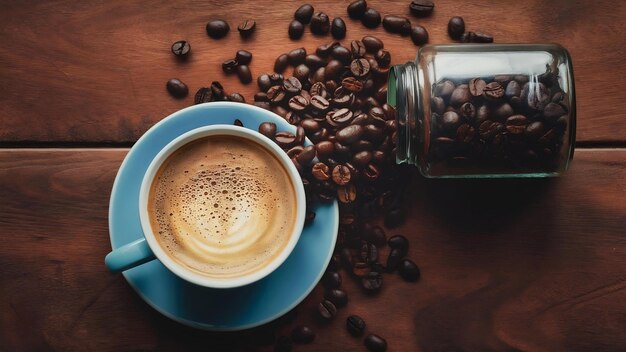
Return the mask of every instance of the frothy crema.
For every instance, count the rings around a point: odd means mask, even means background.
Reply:
[[[171,258],[188,268],[206,276],[217,278],[233,278],[253,273],[273,261],[282,251],[289,241],[297,216],[297,203],[296,194],[287,172],[278,159],[261,145],[247,139],[233,136],[218,135],[201,138],[185,145],[172,154],[161,166],[151,186],[148,207],[152,229],[160,245]]]

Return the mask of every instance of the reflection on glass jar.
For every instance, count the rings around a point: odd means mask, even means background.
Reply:
[[[415,61],[393,67],[390,73],[388,92],[388,103],[395,107],[398,129],[397,162],[416,164],[425,177],[546,177],[559,175],[567,169],[573,156],[575,137],[575,115],[574,82],[570,56],[564,48],[558,45],[500,44],[456,44],[427,46],[420,49]]]

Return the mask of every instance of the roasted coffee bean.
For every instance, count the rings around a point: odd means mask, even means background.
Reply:
[[[283,81],[283,83],[282,88],[286,91],[291,94],[298,94],[302,89],[302,83],[295,77],[289,77],[289,78]],[[268,90],[268,94],[269,96],[269,92]]]
[[[332,125],[335,127],[343,126],[347,124],[351,121],[353,116],[353,112],[346,108],[342,108],[333,112],[328,115],[327,116],[327,121]]]
[[[338,289],[331,289],[333,290],[329,290],[324,297],[335,305],[335,307],[340,308],[345,307],[348,302],[348,298],[347,294],[344,290]]]
[[[337,188],[337,199],[342,203],[346,204],[351,203],[355,201],[357,197],[356,187],[352,184],[349,184],[345,186],[341,186]]]
[[[331,56],[335,59],[339,61],[344,65],[346,65],[350,63],[351,57],[351,52],[347,48],[340,45],[337,45],[332,49]]]
[[[473,121],[476,116],[476,110],[475,106],[471,103],[467,102],[462,105],[459,109],[459,111],[460,115],[468,121],[470,122]]]
[[[328,289],[338,288],[341,286],[342,282],[342,278],[340,274],[338,272],[334,271],[329,271],[324,274],[324,276],[322,280],[323,285]]]
[[[332,178],[333,182],[340,186],[343,186],[349,183],[351,179],[351,174],[349,169],[344,165],[338,165],[333,168],[332,174]]]
[[[299,80],[304,84],[308,82],[310,71],[309,67],[304,64],[300,64],[294,68],[293,75],[293,76]]]
[[[330,170],[328,166],[325,164],[320,162],[313,165],[311,172],[314,178],[320,181],[325,181],[329,179],[330,177]]]
[[[504,103],[494,108],[493,109],[493,117],[500,120],[503,120],[510,116],[514,114],[514,110],[513,110],[512,106],[507,103]]]
[[[294,49],[287,54],[288,60],[291,65],[295,67],[296,66],[304,62],[305,59],[307,54],[306,49],[302,48],[298,48]]]
[[[309,91],[309,92],[312,96],[317,95],[327,98],[328,96],[328,92],[327,92],[325,84],[322,82],[315,82],[311,87]]]
[[[287,155],[291,158],[295,158],[303,152],[304,148],[301,146],[295,146],[287,151]]]
[[[552,102],[551,102],[546,105],[544,109],[543,114],[546,120],[546,121],[554,123],[560,117],[566,114],[566,112],[562,105]]]
[[[372,151],[373,149],[373,144],[370,142],[366,140],[359,140],[351,145],[351,150],[356,153],[363,151]]]
[[[524,133],[529,122],[526,116],[522,115],[514,115],[507,118],[505,123],[507,131],[513,135],[520,134]]]
[[[237,74],[241,83],[246,84],[250,83],[252,80],[252,75],[250,70],[248,66],[246,65],[239,65],[237,68]]]
[[[317,143],[327,140],[329,136],[329,133],[327,129],[325,128],[321,128],[321,129],[310,136],[308,137],[310,138],[312,142]]]
[[[524,86],[521,94],[521,98],[522,102],[532,109],[539,110],[543,110],[550,101],[550,96],[548,90],[543,83],[530,82]]]
[[[311,19],[310,24],[311,32],[316,35],[325,35],[329,32],[330,26],[330,21],[329,16],[322,12],[317,12],[319,13],[315,13]]]
[[[303,23],[297,20],[294,20],[289,24],[288,29],[288,34],[291,39],[296,40],[301,38],[304,32],[304,27]]]
[[[257,79],[257,84],[259,88],[262,92],[267,92],[267,91],[272,85],[272,83],[268,74],[261,74]]]
[[[368,74],[370,69],[370,65],[367,59],[361,58],[360,59],[356,59],[351,62],[350,66],[350,70],[355,77],[362,77]]]
[[[305,63],[310,69],[311,70],[315,70],[325,65],[326,64],[324,60],[318,56],[314,54],[308,54],[305,59]]]
[[[222,63],[222,70],[226,73],[228,74],[236,72],[237,68],[239,64],[235,59],[228,59]]]
[[[262,101],[257,101],[252,104],[258,107],[262,108],[266,110],[270,110],[271,108],[270,104],[268,102]]]
[[[336,158],[342,160],[342,161],[347,160],[351,157],[351,152],[350,148],[338,142],[334,142],[334,149]],[[356,175],[353,170],[346,166],[349,169],[352,176]]]
[[[312,119],[306,119],[301,121],[300,125],[304,128],[307,133],[312,133],[316,132],[321,128],[320,123]]]
[[[412,28],[411,27],[410,35],[412,40],[415,45],[419,46],[423,45],[427,43],[429,39],[429,36],[427,31],[423,26],[417,25]]]
[[[469,90],[468,85],[464,84],[460,85],[454,89],[451,96],[450,97],[450,104],[454,107],[459,107],[465,103],[470,101],[471,97]]]
[[[455,40],[460,40],[464,32],[465,34],[465,24],[463,18],[458,16],[453,16],[455,17],[451,17],[448,23],[448,33],[450,37],[451,38]]]
[[[389,51],[382,49],[376,53],[375,58],[379,66],[384,68],[389,66],[391,61],[391,56],[389,52]]]
[[[336,315],[337,314],[337,310],[336,306],[329,300],[326,299],[322,300],[318,305],[318,312],[320,316],[324,319],[328,320],[332,320]]]
[[[388,255],[386,266],[388,272],[392,272],[396,270],[402,258],[405,255],[406,251],[399,248],[392,248]]]
[[[234,102],[245,103],[245,98],[239,93],[232,93],[228,95],[228,101]]]
[[[289,100],[288,104],[289,108],[295,111],[301,111],[305,110],[308,106],[309,105],[309,101],[307,99],[300,95],[295,95]]]
[[[364,344],[367,348],[369,351],[376,352],[385,352],[387,349],[387,344],[386,340],[379,336],[374,334],[369,334],[364,340]]]
[[[335,46],[340,45],[339,42],[332,42],[327,44],[321,45],[316,49],[316,54],[321,57],[326,57],[331,54],[332,50]]]
[[[337,141],[345,145],[348,144],[348,145],[353,143],[360,139],[364,132],[364,127],[359,125],[351,125],[341,129],[337,131],[335,135],[336,135]]]
[[[471,80],[470,80],[468,84],[469,90],[471,95],[475,97],[483,96],[483,92],[486,86],[486,82],[483,80],[479,78],[475,78]]]
[[[198,104],[210,102],[213,100],[212,97],[212,93],[211,89],[206,87],[201,87],[196,93],[194,97],[194,104]]]
[[[262,92],[257,92],[259,93],[255,93],[254,97],[254,101],[269,101],[269,98],[268,98],[266,93]]]
[[[382,23],[385,30],[391,33],[399,34],[408,26],[409,30],[411,25],[411,24],[408,18],[400,16],[392,15],[388,15],[383,18]]]
[[[254,32],[256,28],[256,21],[247,19],[240,23],[237,29],[238,29],[239,33],[242,38],[247,38],[251,36]]]
[[[341,72],[343,71],[344,67],[344,66],[339,60],[335,60],[335,59],[328,62],[325,68],[325,78],[328,79],[332,79],[338,77]]]
[[[367,52],[374,54],[379,50],[383,48],[385,46],[384,45],[382,41],[376,37],[372,36],[364,36],[361,40],[365,47]]]
[[[335,92],[335,91],[338,87],[338,83],[334,80],[327,80],[325,83],[325,85],[326,89],[330,92]]]
[[[331,26],[331,33],[334,39],[341,39],[345,38],[346,32],[346,25],[344,21],[341,17],[337,17],[333,19]]]
[[[387,86],[381,86],[376,92],[374,97],[377,100],[381,103],[385,103],[386,106],[387,97],[387,93],[388,91]],[[394,115],[395,113],[395,109],[393,113]],[[395,115],[394,117],[391,118],[395,118]],[[390,105],[389,108],[391,108]]]
[[[369,151],[362,151],[355,154],[352,159],[352,163],[358,168],[362,168],[368,164],[369,164],[372,158],[372,153]]]
[[[449,80],[445,80],[445,81],[435,85],[435,95],[445,100],[449,100],[451,96],[455,89],[455,86],[453,82]]]
[[[273,85],[282,85],[284,78],[284,77],[281,73],[277,73],[275,72],[271,74],[270,75],[269,77],[272,84]]]
[[[289,132],[277,132],[274,137],[274,141],[282,148],[284,149],[288,149],[296,145],[296,139],[295,135]]]
[[[274,347],[274,352],[291,352],[293,348],[293,344],[291,340],[288,336],[279,336],[276,340]]]
[[[475,35],[472,42],[481,43],[492,43],[493,41],[493,36],[490,35],[482,32],[475,32]]]
[[[301,121],[302,119],[300,115],[293,111],[288,111],[284,118],[286,121],[293,125],[298,125]]]
[[[286,69],[289,64],[289,58],[287,54],[280,54],[276,59],[274,65],[274,71],[278,73],[282,73]]]
[[[277,130],[276,124],[271,122],[264,122],[259,125],[259,132],[263,135],[273,140],[276,133],[276,128]]]
[[[398,266],[398,271],[401,277],[407,281],[413,282],[419,280],[421,275],[419,267],[412,261],[408,259],[403,259],[400,263],[399,268]]]
[[[315,338],[315,334],[312,329],[306,326],[300,325],[294,328],[291,333],[291,338],[294,342],[303,344],[307,344],[312,342]]]
[[[357,277],[361,278],[365,276],[371,271],[368,264],[366,262],[362,261],[358,261],[353,264],[352,269],[352,274]]]
[[[485,141],[489,140],[495,135],[503,131],[504,130],[504,126],[500,123],[493,121],[489,120],[485,120],[487,121],[482,122],[479,127],[479,132],[481,139],[485,140]]]
[[[355,93],[360,91],[363,87],[363,83],[356,78],[354,77],[347,77],[343,79],[341,83],[342,87],[351,92]]]
[[[353,19],[361,19],[365,13],[365,12],[367,8],[367,4],[365,0],[357,0],[352,2],[348,5],[347,10],[349,17]]]
[[[369,112],[370,122],[375,125],[379,127],[383,127],[387,118],[385,111],[381,107],[375,106],[369,110]]]
[[[361,19],[362,24],[366,27],[372,29],[370,28],[375,28],[379,26],[381,22],[381,16],[379,12],[371,8],[367,8],[363,15]]]
[[[222,85],[219,81],[212,81],[211,84],[210,88],[212,92],[213,98],[215,101],[219,101],[223,100],[225,96],[224,89]]]
[[[402,235],[397,235],[390,237],[387,242],[388,246],[392,248],[396,248],[401,250],[403,254],[401,255],[405,255],[408,252],[409,242],[407,238]]]
[[[385,232],[382,227],[378,226],[373,226],[367,230],[365,234],[366,238],[368,241],[376,246],[380,247],[384,246],[387,241]]]
[[[212,38],[217,39],[224,37],[229,31],[230,27],[226,21],[220,20],[212,20],[207,23],[206,27],[206,31],[208,35]]]
[[[314,9],[312,5],[308,4],[303,4],[305,5],[302,5],[296,10],[294,14],[294,18],[304,24],[308,24],[310,22],[314,12]]]
[[[310,102],[312,107],[317,110],[320,111],[325,111],[329,108],[330,104],[326,99],[321,96],[317,95],[315,95],[311,97],[311,101]]]
[[[460,36],[459,40],[464,43],[471,43],[475,42],[476,35],[475,32],[471,31],[469,31],[464,33]]]
[[[270,87],[271,88],[267,91],[267,95],[270,101],[270,103],[274,104],[278,104],[282,102],[285,98],[286,95],[283,87],[278,85],[277,85]]]
[[[455,131],[459,126],[461,122],[461,118],[460,117],[456,112],[452,111],[447,111],[449,112],[445,112],[442,116],[441,123],[441,128],[447,131]]]
[[[458,142],[465,143],[469,143],[473,141],[476,135],[476,132],[474,127],[468,124],[463,124],[458,127],[456,134],[456,139]]]
[[[364,138],[375,143],[379,143],[383,140],[385,136],[383,128],[376,127],[375,125],[371,124],[364,126]]]
[[[540,121],[536,121],[531,123],[526,127],[525,135],[531,138],[532,139],[536,139],[543,135],[545,131],[545,127],[543,123]]]
[[[432,1],[428,0],[413,0],[409,6],[410,12],[415,16],[420,17],[424,17],[429,16],[432,12],[434,8],[434,4]]]
[[[517,81],[513,80],[508,83],[505,90],[505,97],[510,100],[514,98],[519,98],[521,94],[521,87],[519,83]]]
[[[186,97],[188,94],[188,88],[186,84],[180,80],[175,78],[169,80],[166,84],[166,88],[170,95],[176,98],[180,99]]]
[[[364,332],[366,327],[366,323],[365,322],[360,316],[356,315],[352,315],[348,317],[347,318],[346,323],[346,327],[348,331],[352,336],[357,337],[361,336]]]
[[[370,271],[368,274],[361,278],[361,284],[364,289],[368,292],[378,292],[381,288],[383,284],[383,277],[381,273]]]
[[[306,137],[304,129],[300,126],[298,126],[297,128],[296,126],[295,144],[298,145],[303,145]]]
[[[370,182],[373,182],[377,180],[380,176],[380,170],[377,165],[372,164],[368,164],[363,168],[362,173],[362,177],[366,180]]]
[[[491,112],[488,106],[486,105],[482,105],[477,109],[476,116],[476,121],[478,125],[479,125],[490,117]]]
[[[171,52],[177,57],[182,58],[186,58],[189,53],[191,49],[190,43],[184,40],[174,42],[171,47]]]
[[[500,83],[498,82],[491,82],[484,87],[483,92],[483,96],[487,99],[492,100],[496,100],[500,99],[505,96],[504,95],[504,89]]]

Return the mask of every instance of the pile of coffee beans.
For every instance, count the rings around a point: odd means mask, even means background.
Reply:
[[[466,43],[493,43],[493,38],[491,35],[478,31],[474,32],[470,31],[466,32],[465,29],[465,23],[463,18],[459,16],[451,17],[448,23],[448,33],[451,38],[458,41]]]
[[[491,77],[479,77],[468,80],[456,81],[445,78],[433,85],[433,96],[431,100],[432,121],[431,132],[432,145],[428,153],[429,162],[433,172],[470,173],[475,166],[496,171],[517,170],[524,172],[555,170],[560,163],[560,151],[568,122],[569,103],[557,80],[557,72],[549,69],[535,81],[529,81],[528,75],[502,75]]]

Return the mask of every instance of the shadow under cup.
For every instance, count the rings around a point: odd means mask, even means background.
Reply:
[[[272,141],[258,132],[232,125],[213,125],[198,128],[179,136],[162,149],[151,162],[142,181],[139,199],[139,213],[146,244],[151,252],[171,271],[182,279],[201,286],[215,288],[229,288],[243,286],[259,280],[270,274],[286,260],[298,242],[304,223],[306,202],[302,181],[297,170],[287,155]],[[227,206],[245,203],[253,184],[262,189],[273,178],[276,186],[292,188],[291,195],[279,191],[272,194],[274,201],[269,207],[279,208],[281,204],[291,204],[293,208],[279,212],[268,212],[264,222],[270,230],[269,236],[282,237],[284,242],[280,247],[271,241],[257,239],[254,226],[246,222],[255,216],[237,220],[238,229],[229,233],[214,234],[216,223],[224,222],[230,208],[217,209],[218,203],[214,203],[209,194],[206,199],[206,207],[198,208],[196,202],[180,202],[179,207],[196,218],[207,218],[205,231],[203,239],[185,232],[190,229],[177,225],[168,229],[184,237],[168,243],[158,232],[164,229],[159,224],[167,223],[167,218],[161,215],[161,221],[157,221],[157,212],[167,216],[171,214],[167,209],[169,203],[162,198],[158,201],[167,208],[154,209],[156,202],[151,195],[157,188],[167,189],[171,181],[173,193],[184,188],[194,188],[194,183],[204,183],[211,174],[221,174],[213,168],[217,165],[209,159],[216,151],[206,149],[209,165],[202,171],[203,181],[191,175],[180,177],[170,174],[165,182],[163,173],[174,171],[176,161],[189,162],[194,156],[192,151],[217,145],[222,150],[230,150],[226,145],[230,145],[233,150],[244,150],[243,145],[247,145],[249,153],[272,158],[273,162],[266,163],[268,167],[279,165],[280,170],[263,169],[263,161],[245,160],[249,155],[232,153],[232,163],[224,162],[218,166],[231,170],[230,181],[224,182],[224,176],[212,184],[215,189],[229,194],[231,203]],[[215,258],[229,266],[230,255],[234,261],[240,254],[232,248],[245,247],[245,244],[261,249],[268,244],[274,247],[274,253],[256,262],[241,274],[225,275],[215,275],[185,264],[180,258],[208,255],[210,263]],[[246,181],[235,170],[237,164],[244,170],[247,164],[255,164],[261,168],[256,175],[246,174]],[[290,216],[283,229],[289,236],[279,232],[281,227],[271,227],[285,216]],[[238,241],[234,246],[216,246],[216,238],[229,244],[229,238]],[[255,204],[248,204],[248,215],[261,211]],[[200,177],[200,170],[185,170],[195,173]],[[291,197],[291,201],[277,198]],[[239,182],[244,187],[234,187]],[[111,252],[113,254],[126,246]],[[202,196],[211,192],[201,192]],[[178,183],[182,179],[186,184]]]

